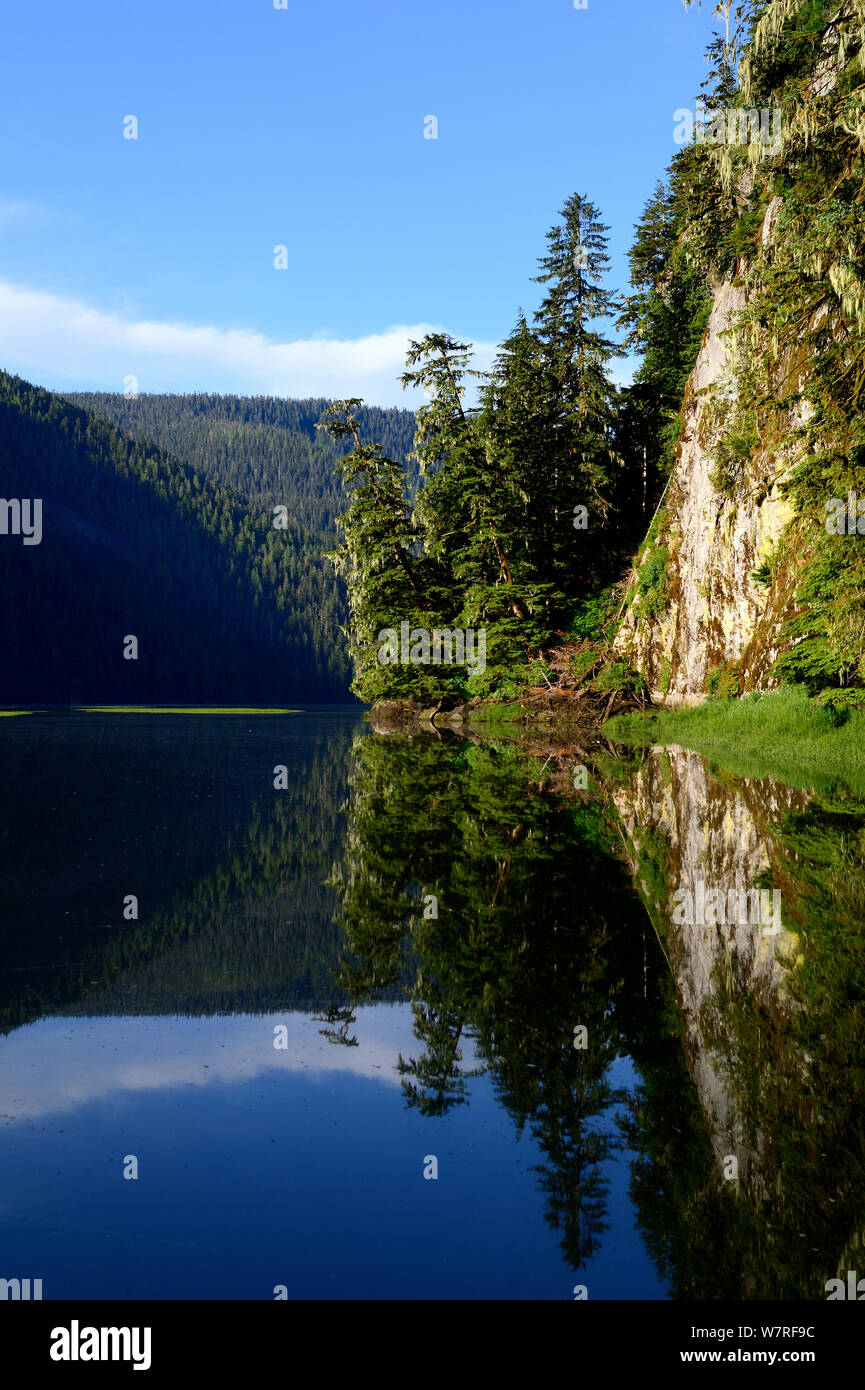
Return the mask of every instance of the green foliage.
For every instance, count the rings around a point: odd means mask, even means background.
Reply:
[[[582,680],[597,660],[599,649],[598,645],[589,645],[575,651],[571,661],[572,667],[577,680]]]
[[[662,507],[656,510],[644,539],[638,551],[638,559],[642,559],[648,549],[655,545],[666,530],[668,518],[666,508]]]
[[[760,231],[768,201],[768,196],[755,207],[747,208],[729,230],[727,237],[728,243],[733,253],[737,257],[753,255],[756,249],[756,240]]]
[[[745,415],[737,413],[725,427],[713,454],[714,467],[709,480],[717,490],[731,496],[735,495],[737,485],[741,485],[745,468],[760,440],[755,411]]]
[[[591,641],[599,641],[610,640],[615,634],[620,603],[619,596],[615,586],[609,586],[594,594],[590,594],[577,605],[570,623],[569,634],[579,639]]]
[[[656,617],[665,611],[669,602],[668,579],[668,567],[669,553],[666,546],[660,545],[650,550],[641,565],[638,574],[637,591],[639,596],[637,610],[640,615],[649,618]]]
[[[712,301],[708,286],[717,271],[714,255],[718,233],[718,219],[706,191],[710,166],[704,150],[690,147],[679,152],[672,163],[666,184],[659,182],[638,223],[629,256],[631,292],[619,322],[627,330],[626,345],[641,354],[633,385],[625,389],[616,433],[623,450],[632,456],[629,494],[623,504],[637,529],[644,528],[669,476],[681,430],[681,406],[685,388],[701,344]],[[639,472],[643,473],[641,490],[636,489]],[[635,548],[640,534],[633,534],[632,544]]]
[[[816,554],[804,567],[797,592],[800,611],[786,626],[783,636],[795,644],[782,653],[772,671],[777,677],[802,683],[814,694],[832,680],[840,687],[851,686],[861,691],[865,683],[865,538],[828,535],[817,537]]]
[[[742,674],[740,665],[737,661],[713,667],[707,674],[705,684],[705,690],[708,695],[722,699],[733,699],[738,697],[741,693]]]
[[[336,440],[348,439],[354,446],[337,463],[350,501],[348,512],[339,519],[343,542],[330,556],[336,570],[345,578],[349,597],[349,628],[354,669],[352,689],[364,699],[374,700],[390,693],[431,698],[439,693],[440,683],[435,676],[401,664],[384,667],[379,660],[382,630],[400,631],[400,624],[411,609],[423,610],[427,603],[426,583],[413,551],[414,533],[406,496],[403,466],[383,454],[378,444],[362,444],[359,434],[359,422],[354,412],[363,404],[355,398],[334,403],[325,413],[321,428]]]
[[[761,587],[767,588],[771,586],[773,579],[773,570],[770,557],[767,557],[751,575],[752,581]]]
[[[827,708],[830,712],[834,711],[834,717],[838,726],[846,722],[851,711],[865,711],[865,689],[836,689],[824,689],[815,697],[817,703]]]
[[[641,674],[630,667],[626,661],[614,661],[605,665],[592,682],[592,689],[600,693],[614,692],[646,699],[649,694],[645,681]]]

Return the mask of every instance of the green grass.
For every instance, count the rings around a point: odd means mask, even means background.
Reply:
[[[0,710],[0,717],[14,717],[34,713],[30,710],[17,709],[13,710]]]
[[[794,786],[827,793],[840,782],[846,784],[855,794],[865,796],[865,714],[855,710],[836,712],[808,698],[804,691],[796,688],[749,695],[740,699],[708,701],[701,706],[674,711],[656,711],[612,717],[605,726],[605,733],[614,741],[627,744],[678,744],[711,758],[734,774],[756,778],[772,777]]]
[[[481,724],[491,726],[509,726],[521,727],[522,711],[519,703],[511,702],[497,704],[492,703],[478,707],[471,711],[470,719],[472,724]]]
[[[73,706],[76,710],[84,712],[113,713],[183,714],[200,715],[222,714],[231,715],[279,715],[300,713],[304,711],[293,709],[249,707],[161,707],[139,706]]]

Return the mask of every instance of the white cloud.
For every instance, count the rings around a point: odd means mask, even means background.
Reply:
[[[21,1028],[3,1040],[4,1065],[0,1073],[0,1122],[12,1123],[70,1111],[91,1101],[148,1091],[207,1086],[221,1083],[242,1084],[278,1070],[306,1074],[311,1085],[339,1073],[377,1082],[379,1086],[397,1088],[401,1079],[396,1069],[398,1054],[416,1055],[419,1049],[412,1032],[413,1018],[409,1005],[358,1007],[351,1033],[358,1038],[357,1048],[331,1045],[319,1030],[325,1025],[310,1015],[287,1012],[262,1016],[159,1017],[49,1018]],[[287,1049],[274,1048],[274,1026],[287,1027]],[[472,1043],[464,1043],[464,1067],[474,1066]]]
[[[423,324],[394,326],[356,339],[315,338],[279,343],[252,329],[230,329],[173,322],[127,319],[51,293],[0,281],[0,366],[41,386],[58,390],[93,389],[123,391],[126,376],[136,376],[140,392],[212,392],[290,396],[362,397],[371,404],[413,406],[423,397],[403,391],[397,378],[404,369],[407,344],[437,326]],[[476,343],[475,367],[486,369],[496,352],[495,344]]]

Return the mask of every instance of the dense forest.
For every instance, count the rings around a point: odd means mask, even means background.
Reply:
[[[414,453],[420,475],[416,486],[401,463],[364,439],[359,398],[335,403],[322,425],[334,438],[354,445],[338,464],[351,495],[335,560],[348,585],[355,690],[364,700],[413,699],[446,707],[476,696],[508,701],[558,675],[549,653],[566,651],[575,683],[591,676],[599,689],[621,680],[640,690],[640,675],[610,663],[600,672],[598,656],[621,611],[622,583],[666,482],[675,442],[678,408],[708,317],[707,270],[687,265],[668,297],[653,288],[667,270],[664,255],[676,242],[675,222],[688,207],[687,179],[677,168],[670,191],[659,187],[644,214],[631,255],[633,293],[625,299],[606,287],[608,228],[587,196],[572,194],[549,233],[536,280],[547,288],[531,326],[521,311],[489,374],[473,369],[470,345],[438,332],[410,345],[403,385],[423,388],[428,402],[418,409]],[[424,655],[423,634],[485,631],[485,669]],[[617,388],[612,365],[626,350],[612,335],[619,326],[644,356],[633,387]],[[403,644],[388,651],[381,634],[400,630],[406,624]],[[467,403],[472,382],[476,404]]]
[[[333,464],[341,449],[315,431],[313,422],[328,402],[250,401],[217,397],[97,398],[101,414],[115,413],[122,430],[50,393],[4,373],[0,375],[0,475],[5,498],[42,499],[42,536],[39,545],[9,538],[0,549],[2,671],[0,698],[10,702],[79,701],[240,703],[349,700],[347,660],[339,629],[344,617],[344,596],[324,554],[334,537],[333,518],[340,491]],[[410,437],[411,413],[371,411],[366,419],[396,451]],[[124,655],[130,635],[138,639],[137,660]],[[176,447],[171,455],[159,445],[169,438]]]
[[[630,291],[622,297],[607,285],[607,228],[586,194],[567,198],[535,277],[546,290],[531,324],[520,314],[490,373],[474,372],[469,345],[437,332],[410,346],[403,383],[426,388],[415,444],[422,485],[412,496],[400,466],[365,441],[353,399],[331,412],[330,432],[355,446],[340,463],[352,493],[338,560],[349,581],[355,690],[366,700],[410,698],[447,708],[476,696],[506,701],[555,684],[645,698],[651,688],[668,688],[673,644],[717,646],[701,693],[732,695],[789,681],[848,705],[865,701],[865,551],[856,528],[856,489],[865,490],[862,390],[865,383],[865,265],[863,261],[863,5],[857,0],[830,7],[821,0],[722,0],[723,29],[710,46],[703,112],[643,211],[630,252]],[[711,456],[702,517],[707,550],[730,555],[729,573],[716,579],[685,560],[686,502],[694,476],[672,480],[687,429],[698,434],[697,464]],[[728,356],[728,371],[708,392],[692,380],[714,308],[725,298],[738,309],[708,333],[709,356]],[[485,631],[486,663],[453,660],[440,633]],[[640,357],[632,385],[617,390],[611,369],[624,344]],[[851,498],[855,521],[840,534],[825,524],[827,509]],[[651,629],[631,646],[614,641],[624,611]],[[770,144],[748,121],[779,117],[780,139]],[[478,379],[477,404],[467,403],[471,377]]]
[[[251,505],[272,516],[273,507],[285,505],[292,520],[309,535],[333,541],[335,520],[346,501],[334,463],[343,450],[315,428],[331,401],[324,398],[291,399],[204,394],[126,394],[95,393],[67,393],[65,398],[140,440],[153,442],[193,467],[201,476],[241,494]],[[400,461],[405,460],[412,446],[415,419],[411,411],[368,406],[361,412],[363,429],[380,442],[384,451]]]

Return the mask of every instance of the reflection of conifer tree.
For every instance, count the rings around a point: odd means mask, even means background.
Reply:
[[[617,939],[596,922],[574,921],[574,909],[567,915],[559,902],[549,912],[539,909],[539,922],[524,950],[514,953],[521,993],[489,994],[479,1036],[482,1055],[489,1056],[499,1094],[521,1128],[528,1126],[547,1160],[535,1168],[546,1201],[546,1219],[553,1228],[562,1232],[562,1251],[575,1269],[597,1252],[604,1229],[609,1182],[601,1167],[623,1146],[613,1124],[612,1111],[625,1097],[609,1081],[609,1066],[625,1047],[613,1003],[624,986],[622,967],[634,978],[634,961],[627,960],[629,942],[621,932]],[[595,883],[581,885],[589,912],[599,912],[602,900],[596,894],[603,877],[604,911],[616,912],[616,896],[625,922],[629,906],[625,892],[610,891],[616,884],[607,867]],[[588,1048],[578,1052],[573,1045],[573,1020],[577,1000],[580,1020],[588,1029]]]
[[[468,1103],[466,1079],[482,1074],[485,1068],[465,1070],[460,1067],[463,1055],[460,1045],[466,1021],[465,1013],[450,1007],[441,989],[428,981],[420,970],[412,1004],[414,1035],[425,1044],[425,1049],[418,1060],[411,1058],[407,1061],[399,1054],[398,1069],[400,1075],[414,1077],[418,1084],[404,1080],[402,1088],[408,1104],[417,1107],[423,1115],[442,1115],[454,1105]]]
[[[600,1235],[609,1228],[606,1220],[608,1181],[600,1168],[622,1144],[609,1134],[586,1124],[578,1101],[569,1093],[558,1098],[562,1104],[559,1110],[546,1109],[532,1128],[550,1162],[534,1169],[540,1174],[539,1186],[546,1195],[546,1220],[554,1229],[564,1231],[562,1247],[569,1262],[575,1269],[595,1254],[600,1246]],[[612,1097],[600,1094],[595,1098],[599,1109],[606,1108]]]
[[[315,1015],[316,1021],[323,1021],[330,1024],[339,1023],[339,1028],[325,1028],[318,1031],[332,1043],[347,1046],[359,1046],[357,1036],[348,1036],[348,1030],[356,1020],[356,1000],[351,1005],[347,1007],[342,1007],[334,1005],[329,1006],[319,1015]]]
[[[358,1039],[348,1036],[348,1029],[356,1020],[356,1009],[361,1000],[375,997],[398,978],[400,967],[400,954],[404,928],[402,921],[393,917],[393,899],[388,895],[385,880],[363,875],[363,857],[358,855],[352,834],[343,864],[334,870],[328,882],[342,893],[342,909],[335,921],[344,934],[344,944],[334,982],[346,1003],[333,1002],[322,1014],[323,1021],[340,1024],[340,1028],[320,1030],[331,1042],[354,1046]]]
[[[529,1128],[545,1157],[537,1170],[550,1224],[563,1232],[562,1247],[575,1268],[596,1251],[605,1226],[608,1180],[602,1167],[621,1144],[611,1114],[622,1097],[608,1081],[609,1066],[628,1047],[622,1029],[626,998],[640,995],[643,981],[642,939],[636,927],[643,910],[613,857],[600,812],[589,806],[568,809],[534,780],[532,764],[512,745],[441,744],[430,738],[358,739],[346,859],[341,870],[346,943],[358,954],[375,942],[398,964],[403,930],[416,965],[412,999],[421,1056],[398,1061],[406,1100],[428,1116],[470,1100],[469,1072],[460,1067],[466,1038],[472,1039],[518,1129]],[[438,898],[439,918],[423,920],[418,885]],[[590,1043],[585,1053],[573,1048],[575,1023],[588,1026]]]
[[[378,997],[400,978],[405,933],[417,905],[411,894],[419,846],[406,837],[402,822],[387,811],[387,784],[382,777],[381,759],[369,753],[379,742],[360,735],[354,742],[350,797],[344,809],[348,820],[341,861],[335,865],[327,882],[339,892],[340,908],[335,921],[343,933],[344,944],[334,982],[341,996],[323,1015],[323,1021],[342,1025],[336,1030],[321,1030],[334,1042],[354,1045],[356,1039],[348,1039],[348,1029],[355,1020],[355,1010],[362,999]]]

